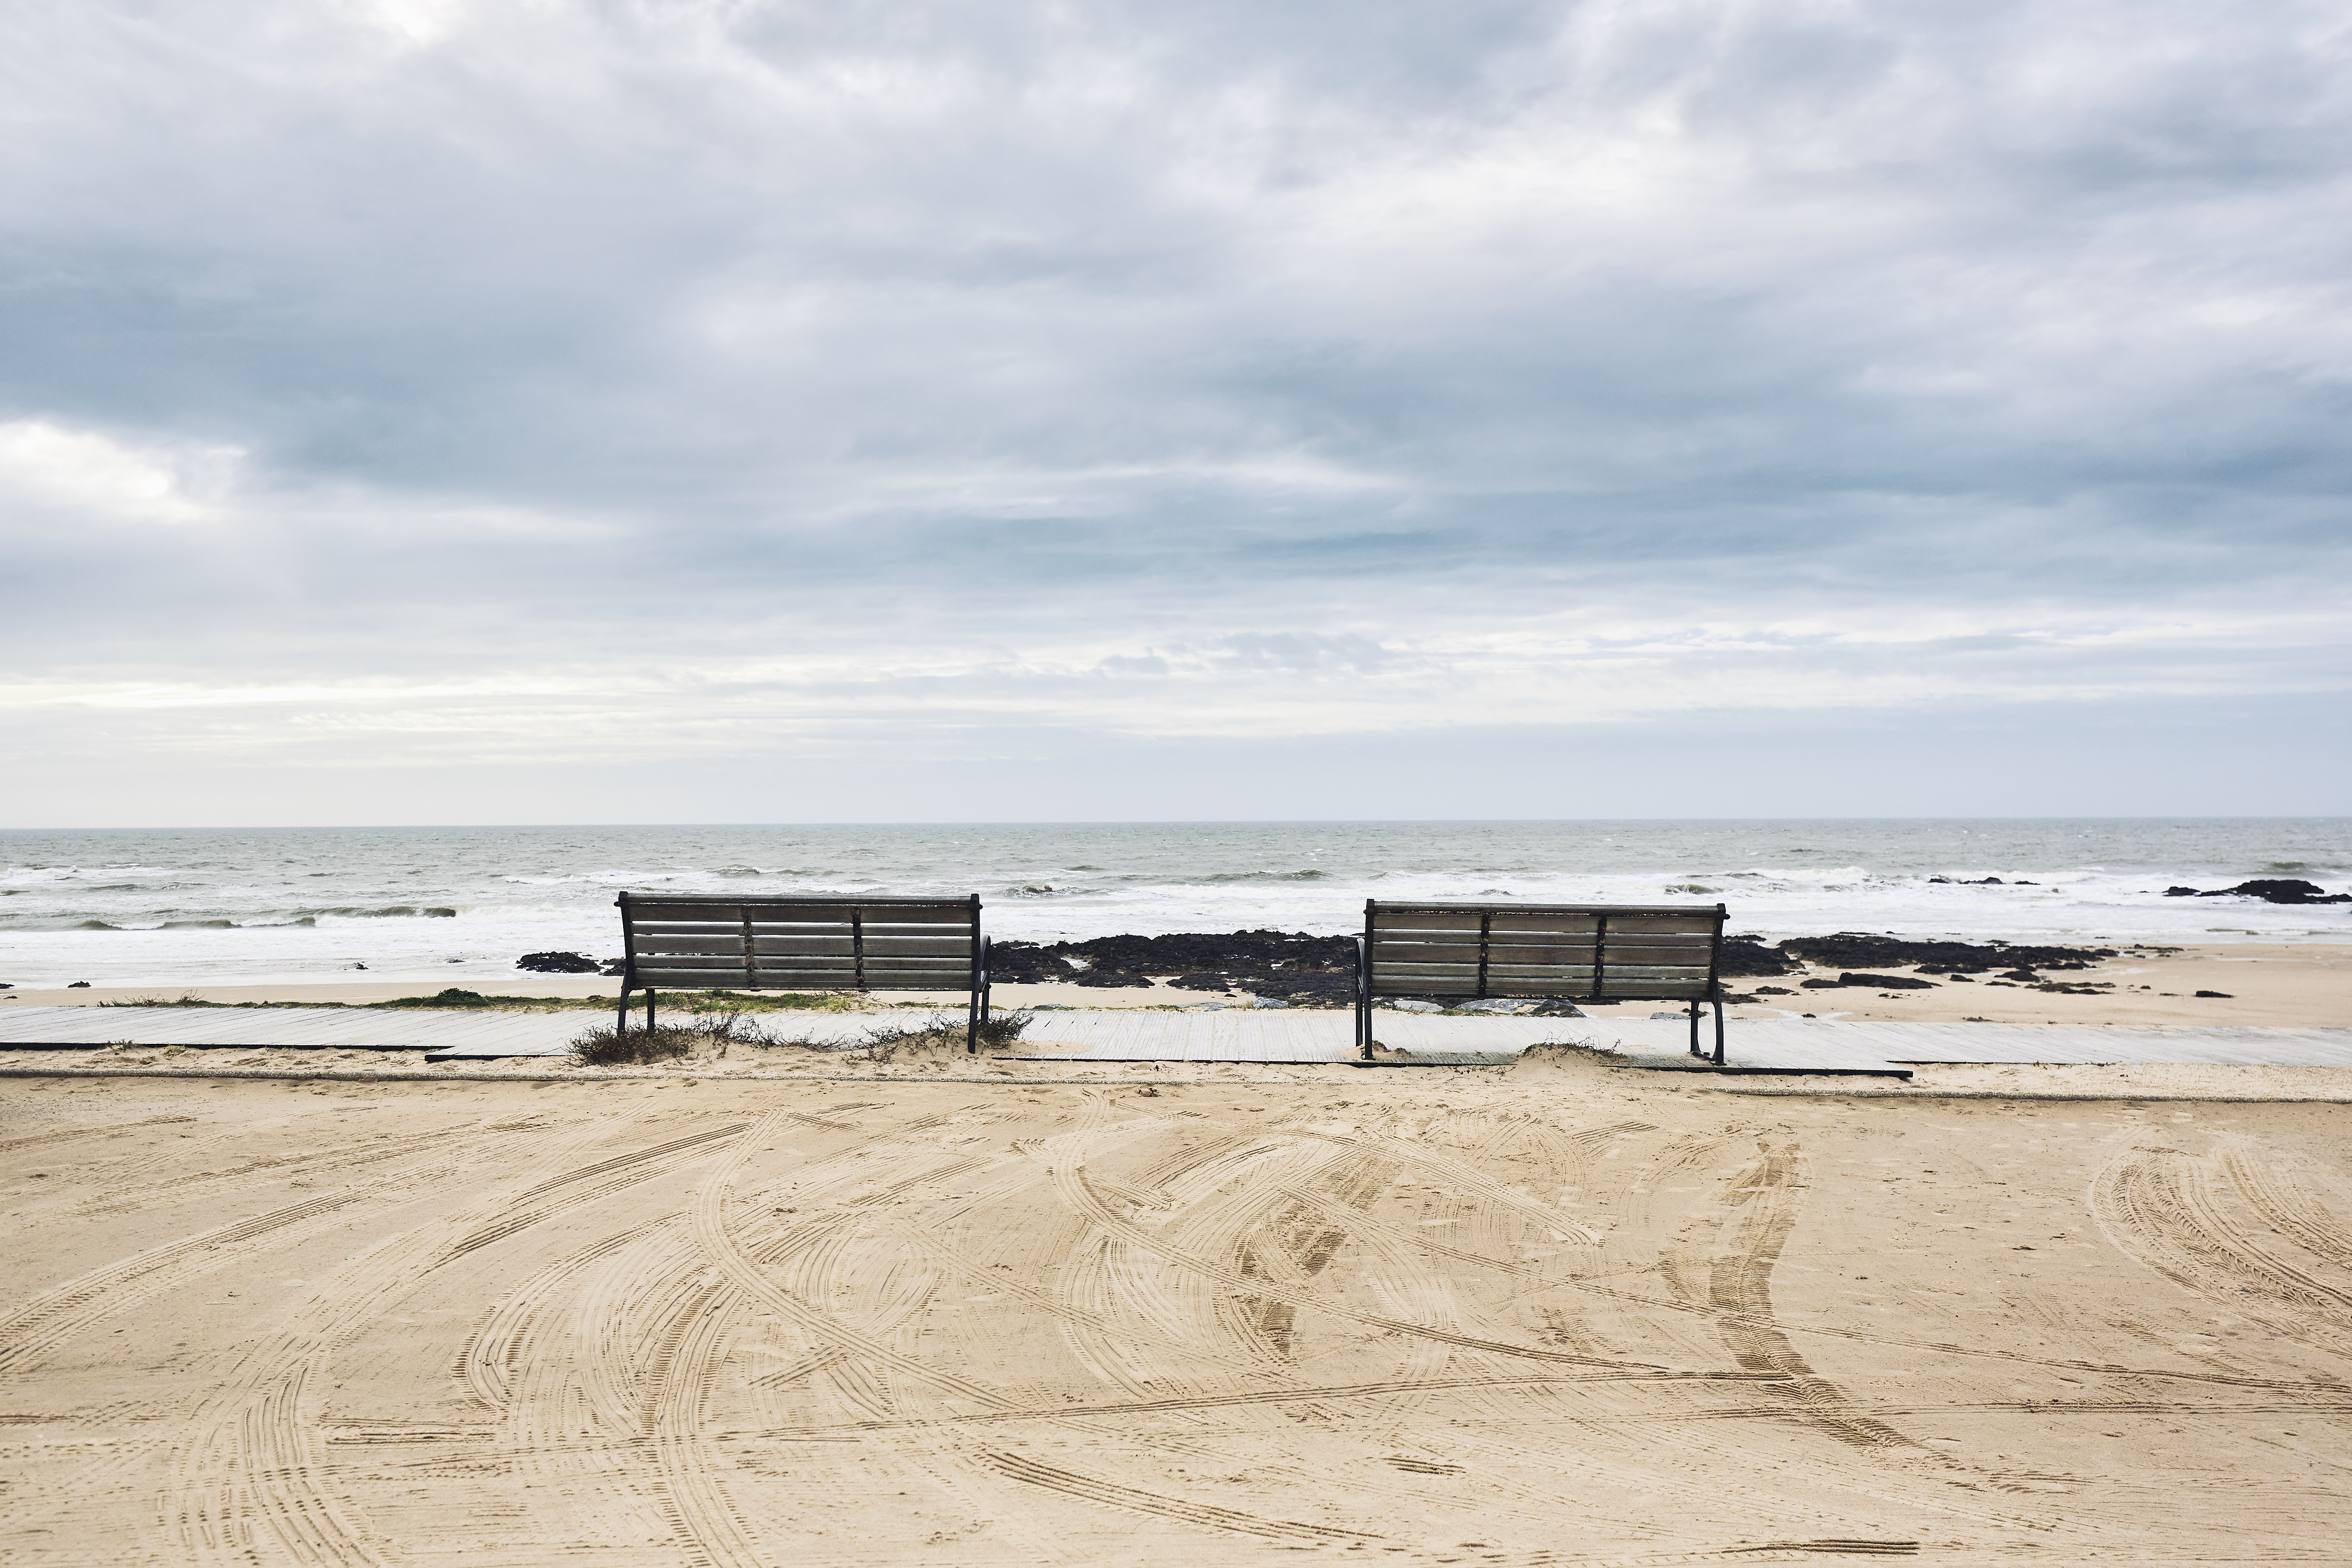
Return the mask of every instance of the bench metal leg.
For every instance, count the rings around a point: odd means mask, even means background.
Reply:
[[[1370,1015],[1370,950],[1365,939],[1360,937],[1357,941],[1357,966],[1355,1017],[1355,1043],[1360,1061],[1370,1062],[1373,1060],[1372,1023]]]
[[[621,990],[616,1009],[615,1031],[616,1035],[626,1034],[626,1018],[630,988],[625,984]]]
[[[1687,1010],[1690,1028],[1689,1053],[1696,1058],[1702,1056],[1699,1035],[1701,1002],[1699,998],[1692,998]]]
[[[976,1055],[978,1033],[982,1015],[981,991],[976,987],[968,996],[967,1044],[967,1055]]]
[[[1715,1039],[1713,1064],[1720,1068],[1726,1064],[1725,1019],[1722,997],[1719,989],[1714,997]]]
[[[656,1030],[656,993],[651,987],[646,991],[646,1029],[649,1036]]]

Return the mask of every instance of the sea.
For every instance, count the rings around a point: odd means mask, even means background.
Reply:
[[[17,988],[310,983],[359,978],[446,984],[515,977],[520,954],[559,950],[603,959],[617,953],[616,892],[981,895],[991,936],[1033,940],[1266,929],[1330,933],[1360,929],[1366,899],[1726,903],[1732,931],[1778,938],[1847,931],[2027,942],[2352,942],[2352,905],[2278,905],[2242,897],[2166,897],[2175,885],[2216,889],[2254,878],[2300,878],[2332,892],[2352,891],[2352,817],[2326,818],[1354,822],[677,826],[490,826],[0,832],[0,981]]]

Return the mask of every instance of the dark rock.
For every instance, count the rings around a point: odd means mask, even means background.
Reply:
[[[1805,979],[1800,983],[1802,988],[1837,988],[1843,984],[1842,980],[1817,977]]]
[[[1786,988],[1767,985],[1757,987],[1754,994],[1758,995],[1790,995],[1797,994]]]
[[[2233,999],[2231,994],[2210,990],[2198,990],[2193,993],[2194,997],[2219,999]]]
[[[1081,986],[1100,988],[1112,987],[1150,987],[1155,983],[1150,976],[1116,971],[1089,970],[1074,973],[1070,977],[1070,983]]]
[[[2004,885],[2001,879],[1991,877],[1979,879],[1961,879],[1958,885],[1989,886],[2000,886]]]
[[[1770,977],[1794,973],[1801,967],[1782,951],[1765,945],[1759,938],[1750,935],[1725,936],[1718,952],[1718,974],[1726,978]]]
[[[2203,890],[2184,887],[2167,888],[2165,897],[2211,897],[2236,896],[2258,898],[2269,902],[2292,905],[2352,903],[2352,894],[2328,895],[2320,886],[2297,879],[2255,879],[2227,889]]]
[[[1916,989],[1933,988],[1934,982],[1904,975],[1892,975],[1861,973],[1843,973],[1836,979],[1818,978],[1808,979],[1801,984],[1807,988],[1829,988],[1847,986],[1857,986],[1885,989]]]
[[[2026,968],[2021,967],[2001,973],[2000,978],[2021,984],[2032,984],[2040,981],[2041,976]]]
[[[1342,973],[1352,976],[1356,961],[1355,938],[1257,930],[1222,934],[1180,933],[1146,937],[1127,934],[1046,944],[1008,941],[990,944],[991,979],[1000,983],[1076,983],[1084,973],[1118,973],[1139,977],[1197,973]],[[1072,965],[1067,959],[1083,960],[1084,968]],[[1143,984],[1138,977],[1122,983]]]
[[[1538,1004],[1522,1016],[1539,1017],[1586,1017],[1586,1014],[1574,1004],[1557,999],[1548,999]]]
[[[91,983],[82,981],[70,983],[67,988],[90,988]]]
[[[2094,962],[2116,956],[2116,950],[2105,948],[2026,947],[1997,943],[1981,945],[1949,941],[1915,942],[1868,933],[1844,932],[1826,937],[1790,938],[1780,944],[1783,951],[1827,968],[1876,970],[1895,965],[1915,965],[1946,971],[1979,972],[2021,964],[2048,969],[2083,969]]]
[[[2319,886],[2299,879],[2263,879],[2243,882],[2227,890],[2231,894],[2260,898],[2270,902],[2283,904],[2343,903],[2352,902],[2352,894],[2327,895]]]
[[[565,952],[545,952],[525,954],[517,961],[516,968],[528,972],[544,973],[594,973],[600,971],[599,963],[582,954]]]
[[[626,963],[625,959],[614,958],[604,961],[600,972],[604,977],[620,977],[625,974]]]

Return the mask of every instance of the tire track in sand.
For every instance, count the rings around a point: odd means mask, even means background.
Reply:
[[[804,1255],[794,1291],[745,1276],[739,1268],[728,1271],[740,1285],[807,1331],[814,1330],[848,1354],[826,1369],[853,1404],[868,1408],[867,1429],[921,1428],[954,1425],[902,1416],[891,1390],[869,1374],[873,1367],[906,1375],[911,1365],[919,1381],[994,1410],[1034,1408],[1034,1404],[969,1379],[943,1380],[930,1364],[898,1355],[878,1342],[874,1320],[863,1317],[852,1331],[839,1316],[805,1306],[807,1296],[833,1300],[832,1285],[853,1261],[845,1247],[837,1246]],[[958,1446],[941,1454],[926,1453],[921,1447],[893,1449],[893,1458],[918,1467],[951,1491],[962,1491],[956,1470],[943,1468],[937,1460],[952,1458],[966,1475],[973,1465],[1000,1477],[1052,1486],[1074,1496],[1199,1524],[1206,1522],[1266,1537],[1326,1539],[1328,1532],[1286,1521],[1272,1521],[1149,1492],[1109,1480],[1048,1467],[1024,1472],[1019,1460],[1011,1469]],[[748,1147],[723,1170],[715,1172],[697,1195],[698,1236],[708,1252],[723,1257],[730,1247],[749,1262],[772,1267],[802,1247],[756,1247],[730,1237],[724,1220],[725,1188],[749,1153]],[[920,1308],[939,1278],[971,1266],[959,1260],[951,1266],[933,1256],[931,1279],[908,1282],[872,1306],[894,1325]],[[895,1187],[954,1173],[935,1172],[893,1184]],[[1063,1417],[1086,1428],[1085,1418]],[[929,1249],[916,1248],[913,1256],[925,1257]]]
[[[934,1263],[929,1279],[908,1279],[874,1306],[875,1316],[855,1330],[837,1315],[808,1306],[803,1293],[830,1300],[845,1277],[849,1235],[858,1221],[895,1201],[905,1190],[1002,1163],[941,1152],[946,1163],[890,1181],[814,1221],[796,1224],[761,1245],[748,1245],[725,1224],[729,1191],[760,1140],[752,1139],[696,1191],[690,1211],[697,1246],[720,1276],[708,1298],[731,1312],[756,1302],[798,1327],[839,1396],[874,1419],[898,1415],[898,1394],[876,1374],[877,1364],[902,1373],[913,1366],[917,1382],[997,1408],[1016,1403],[1010,1394],[969,1379],[926,1376],[931,1363],[898,1354],[879,1340],[925,1308],[944,1271]],[[714,1474],[716,1452],[698,1421],[663,1450],[669,1489],[683,1538],[712,1555],[749,1550],[749,1528]],[[919,1449],[900,1449],[892,1457],[916,1468],[971,1519],[991,1513],[971,1493],[969,1472]],[[1066,1563],[1073,1557],[1044,1521],[1033,1521],[1027,1544],[1028,1561]],[[721,1347],[713,1341],[698,1374],[706,1393]],[[789,1263],[800,1290],[786,1288],[764,1271]]]
[[[648,1531],[673,1538],[693,1561],[761,1562],[755,1533],[713,1477],[702,1419],[718,1366],[741,1326],[742,1294],[718,1274],[675,1214],[593,1244],[542,1271],[510,1294],[480,1335],[477,1389],[493,1400],[504,1395],[505,1451],[526,1475],[568,1499],[564,1517],[544,1530]],[[855,1140],[799,1172],[803,1182],[942,1119],[929,1115]],[[800,1113],[782,1112],[751,1124],[723,1173],[737,1171],[781,1120],[852,1134],[863,1129]],[[861,1212],[855,1205],[792,1226],[781,1242],[785,1251],[817,1246]],[[677,1140],[567,1174],[593,1179],[600,1190],[649,1155],[698,1142]],[[585,1289],[558,1302],[555,1293],[592,1268]],[[868,1179],[862,1171],[841,1171],[816,1186]],[[842,1353],[828,1346],[811,1358],[813,1372]],[[884,1202],[900,1182],[865,1201]],[[499,1364],[520,1373],[501,1378]]]
[[[269,1239],[284,1241],[285,1235],[351,1206],[445,1173],[437,1171],[406,1172],[338,1193],[292,1205],[142,1252],[55,1288],[0,1321],[0,1373],[15,1371],[56,1343],[209,1270],[240,1260],[252,1249],[244,1244]]]
[[[0,1320],[0,1373],[16,1368],[29,1357],[97,1321],[159,1294],[195,1274],[235,1260],[241,1253],[221,1251],[273,1235],[403,1186],[447,1173],[443,1167],[398,1171],[341,1192],[290,1205],[143,1251],[55,1287]],[[477,1124],[398,1139],[388,1147],[377,1141],[305,1159],[318,1168],[324,1163],[360,1164],[436,1152],[458,1140],[543,1131],[548,1123],[535,1119]],[[224,1186],[224,1182],[184,1184],[179,1191],[201,1195]],[[287,1162],[260,1162],[244,1170],[277,1169]]]
[[[1155,1254],[1246,1294],[1278,1296],[1308,1309],[1387,1331],[1424,1337],[1461,1348],[1559,1364],[1594,1366],[1695,1378],[1722,1375],[1513,1344],[1448,1331],[1439,1326],[1360,1310],[1315,1293],[1291,1289],[1265,1279],[1248,1278],[1212,1259],[1188,1252],[1145,1227],[1113,1213],[1087,1178],[1082,1146],[1058,1138],[1046,1142],[1061,1146],[1049,1153],[1042,1145],[1037,1152],[1048,1160],[1060,1196],[1075,1210]],[[1360,1144],[1359,1140],[1339,1139],[1343,1143]],[[1306,1136],[1324,1136],[1309,1131]]]
[[[2238,1171],[2228,1170],[2230,1155],[2201,1159],[2170,1147],[2134,1146],[2122,1151],[2093,1179],[2090,1191],[2091,1212],[2117,1247],[2184,1289],[2284,1337],[2338,1355],[2352,1354],[2352,1290],[2315,1277],[2309,1268],[2273,1251],[2276,1243],[2298,1244],[2294,1230],[2281,1225],[2265,1239],[2224,1209],[2221,1194],[2251,1186],[2260,1198],[2245,1194],[2259,1216],[2266,1205],[2321,1244],[2309,1249],[2324,1266],[2335,1262],[2332,1216],[2293,1193],[2239,1150]]]
[[[198,1118],[185,1115],[162,1115],[132,1122],[73,1128],[0,1141],[0,1155],[79,1138],[106,1136],[150,1126],[194,1122]]]
[[[1819,1374],[1774,1318],[1771,1279],[1780,1256],[1798,1220],[1797,1193],[1803,1189],[1800,1146],[1794,1138],[1759,1138],[1760,1156],[1717,1199],[1717,1212],[1696,1226],[1696,1234],[1713,1233],[1714,1247],[1706,1267],[1706,1303],[1716,1310],[1715,1326],[1738,1366],[1754,1373],[1778,1375],[1776,1389],[1803,1423],[1851,1447],[1866,1450],[1904,1449],[1932,1452],[1861,1411],[1842,1387]]]
[[[147,1207],[188,1203],[248,1190],[266,1182],[333,1175],[446,1147],[467,1149],[485,1133],[542,1131],[553,1124],[546,1119],[535,1116],[405,1134],[379,1134],[359,1141],[300,1153],[248,1158],[225,1171],[164,1177],[131,1185],[118,1185],[79,1202],[55,1218],[74,1219],[131,1213]]]
[[[355,1517],[353,1506],[325,1485],[331,1470],[312,1453],[311,1423],[304,1415],[303,1389],[328,1375],[332,1355],[452,1257],[446,1238],[452,1229],[461,1237],[502,1217],[529,1194],[542,1199],[534,1208],[541,1218],[609,1194],[610,1187],[593,1179],[607,1173],[611,1161],[567,1167],[578,1150],[612,1132],[613,1117],[565,1141],[541,1166],[556,1168],[532,1185],[491,1194],[435,1226],[394,1234],[354,1258],[296,1312],[287,1326],[251,1346],[206,1404],[211,1427],[175,1469],[174,1491],[163,1510],[187,1555],[200,1562],[253,1563],[257,1537],[268,1537],[303,1568],[334,1568],[344,1564],[389,1565],[382,1542]],[[668,1169],[663,1162],[646,1162],[622,1174],[642,1181]],[[544,1201],[569,1184],[574,1190],[570,1203]],[[707,1146],[698,1141],[671,1157],[698,1157]]]
[[[2263,1157],[2241,1140],[2231,1140],[2220,1149],[2223,1165],[2237,1191],[2265,1221],[2312,1255],[2337,1267],[2352,1270],[2352,1232],[2303,1186],[2292,1172]]]
[[[1264,1518],[1219,1507],[1166,1496],[1057,1468],[1017,1454],[983,1450],[973,1456],[980,1464],[1011,1479],[1127,1511],[1277,1542],[1323,1543],[1385,1539],[1370,1533]]]

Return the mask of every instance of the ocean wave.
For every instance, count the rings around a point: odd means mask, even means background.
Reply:
[[[1213,885],[1299,882],[1328,879],[1328,873],[1320,869],[1307,868],[1284,872],[1260,870],[1248,872],[1215,873],[1186,880],[1192,883]]]
[[[298,918],[306,918],[315,922],[316,919],[330,917],[348,919],[404,918],[454,918],[457,913],[457,908],[446,906],[391,905],[376,907],[343,906],[310,909],[297,911]]]
[[[1363,900],[1653,903],[1691,899],[1728,904],[1734,929],[1781,937],[1863,929],[1925,939],[2037,941],[2352,941],[2352,905],[2315,908],[2164,898],[2167,886],[2225,887],[2260,876],[2303,877],[2335,892],[2352,889],[2352,826],[2340,820],[2211,823],[1373,824],[750,829],[318,833],[142,836],[11,836],[15,859],[0,872],[0,957],[13,980],[87,978],[131,984],[338,977],[363,959],[372,975],[499,977],[525,952],[603,950],[616,932],[614,891],[960,895],[982,890],[991,936],[1031,942],[1261,928],[1334,933],[1360,926]]]
[[[165,921],[156,929],[168,930],[219,929],[236,929],[236,922],[226,919],[197,919],[188,920]]]

